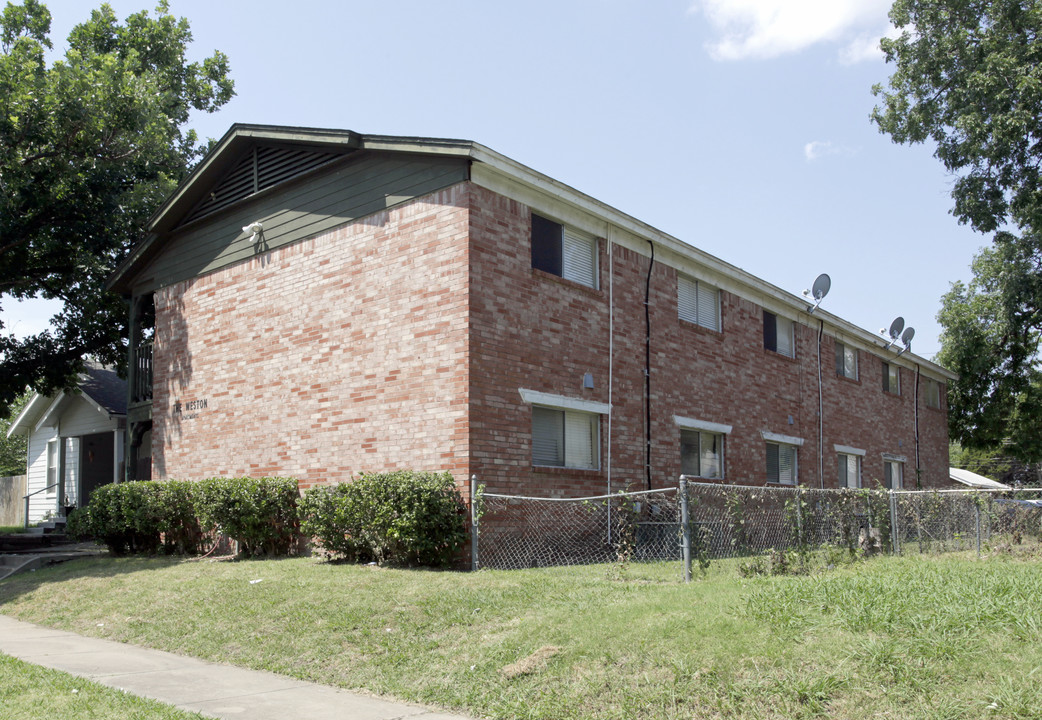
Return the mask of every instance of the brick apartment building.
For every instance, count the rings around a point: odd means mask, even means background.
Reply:
[[[406,468],[448,470],[461,482],[474,473],[493,491],[540,495],[575,496],[674,484],[681,472],[715,481],[754,484],[942,486],[949,482],[945,383],[955,376],[925,359],[884,346],[879,337],[825,311],[808,312],[807,302],[525,166],[469,141],[365,135],[347,131],[235,125],[153,218],[149,234],[114,275],[110,285],[131,300],[132,326],[127,465],[129,477],[197,479],[214,475],[290,475],[305,486],[349,480],[352,473]]]

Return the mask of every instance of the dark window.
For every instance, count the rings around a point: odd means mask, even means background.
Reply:
[[[784,317],[780,318],[773,313],[764,310],[763,316],[764,336],[764,348],[790,358],[794,357],[794,322]]]
[[[563,274],[562,249],[563,229],[562,225],[532,213],[531,220],[532,225],[531,248],[532,267],[559,276]]]
[[[764,348],[771,351],[777,352],[777,328],[776,317],[774,314],[764,310],[763,315],[763,326]]]

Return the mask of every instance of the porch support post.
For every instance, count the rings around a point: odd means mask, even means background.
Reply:
[[[60,424],[58,422],[58,432],[59,456],[57,486],[56,501],[56,517],[65,517],[65,488],[66,466],[66,450],[67,440],[61,435]]]

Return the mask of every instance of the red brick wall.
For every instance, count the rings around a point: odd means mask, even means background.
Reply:
[[[464,477],[467,469],[467,274],[468,236],[467,185],[459,185],[229,268],[157,291],[153,423],[153,478],[197,479],[213,475],[291,475],[303,485],[348,479],[353,472],[407,468],[451,470]]]
[[[200,478],[212,475],[292,475],[305,485],[348,479],[353,472],[408,468],[452,471],[461,482],[473,472],[492,490],[541,495],[578,496],[606,492],[610,458],[612,490],[645,487],[644,409],[645,287],[650,258],[614,244],[611,283],[607,242],[600,240],[599,289],[590,289],[530,267],[530,209],[518,202],[466,183],[229,268],[158,291],[152,477]],[[764,484],[766,471],[764,431],[800,437],[799,476],[802,485],[819,486],[817,316],[799,315],[795,360],[763,349],[762,307],[753,299],[722,292],[722,333],[708,330],[677,318],[676,271],[659,260],[650,275],[652,486],[674,485],[680,472],[680,434],[674,414],[734,426],[725,443],[725,482]],[[826,334],[821,344],[824,486],[836,486],[836,443],[864,449],[863,480],[870,486],[883,477],[882,453],[906,456],[905,487],[915,484],[914,372],[902,367],[902,396],[882,393],[880,356],[860,351],[857,382],[835,376],[833,339]],[[531,460],[531,410],[517,390],[523,388],[604,403],[609,402],[609,369],[612,374],[610,440],[608,416],[601,416],[600,470],[534,469]],[[919,423],[924,486],[947,485],[946,413],[928,408],[920,400]],[[594,389],[583,389],[583,374],[593,374]],[[613,295],[614,333],[610,333],[609,295]]]
[[[901,396],[882,392],[880,356],[859,351],[860,373],[857,382],[836,376],[833,339],[825,334],[821,348],[821,398],[824,418],[821,469],[819,474],[817,317],[803,313],[798,316],[795,359],[763,349],[763,307],[753,300],[722,292],[722,332],[711,331],[677,318],[676,271],[659,261],[653,266],[650,293],[651,347],[652,487],[672,485],[680,473],[680,432],[673,419],[677,415],[733,426],[725,442],[725,482],[764,484],[766,475],[766,446],[761,430],[805,439],[799,451],[799,480],[803,485],[833,487],[838,484],[835,443],[865,449],[862,478],[868,487],[882,480],[884,452],[906,457],[905,487],[915,487],[914,373],[903,367]],[[608,418],[601,416],[601,470],[534,469],[531,462],[531,407],[523,402],[518,387],[605,403],[609,402],[609,264],[606,241],[600,240],[600,289],[593,290],[530,268],[530,209],[520,203],[475,187],[471,209],[471,380],[471,468],[490,489],[525,494],[572,496],[605,492],[608,486]],[[611,481],[613,489],[645,487],[644,438],[645,284],[650,258],[614,244]],[[944,412],[927,408],[921,398],[919,424],[924,487],[947,485],[947,433]],[[582,376],[592,372],[596,388],[582,389]]]

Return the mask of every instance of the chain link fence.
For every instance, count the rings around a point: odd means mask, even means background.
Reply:
[[[628,493],[573,499],[526,497],[484,493],[479,498],[480,516],[478,566],[487,568],[507,569],[616,562],[620,560],[652,560],[679,559],[680,548],[677,531],[680,526],[678,488],[650,492]]]
[[[475,568],[511,569],[633,561],[683,561],[685,577],[690,577],[692,557],[704,566],[712,559],[761,556],[771,552],[811,552],[828,548],[847,549],[851,554],[934,552],[981,549],[998,543],[1018,544],[1030,540],[1042,542],[1042,490],[992,491],[913,491],[816,489],[789,487],[759,487],[687,482],[683,478],[676,488],[571,499],[515,496],[480,492],[472,481],[472,563]]]

